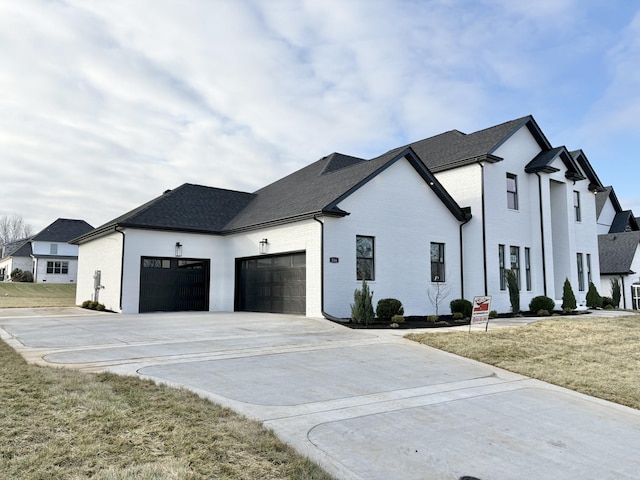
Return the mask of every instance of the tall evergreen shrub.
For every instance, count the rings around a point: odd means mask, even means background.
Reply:
[[[513,270],[510,269],[505,271],[505,276],[507,281],[507,285],[508,289],[512,312],[514,314],[520,313],[520,294],[518,282],[516,274]]]
[[[592,308],[601,308],[603,302],[602,298],[598,292],[593,282],[589,282],[589,288],[586,297],[586,303],[587,307]]]
[[[371,292],[365,280],[362,280],[362,289],[356,289],[354,292],[354,304],[351,305],[351,318],[354,323],[364,323],[366,327],[374,318],[374,311],[372,301],[373,292]]]
[[[614,308],[619,308],[621,297],[621,287],[619,279],[616,277],[611,279],[612,304]]]
[[[567,312],[575,310],[577,307],[577,302],[570,283],[567,277],[563,286],[562,307],[563,311]]]

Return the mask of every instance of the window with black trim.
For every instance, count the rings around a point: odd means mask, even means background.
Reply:
[[[445,282],[445,244],[441,243],[431,242],[430,247],[431,278],[431,282]]]
[[[505,245],[499,244],[499,266],[500,286],[500,290],[506,290],[505,263]]]
[[[574,191],[573,193],[574,205],[574,209],[575,221],[577,222],[581,222],[581,213],[580,196],[580,192],[578,191]]]
[[[527,292],[532,290],[531,268],[530,249],[529,247],[525,247],[524,254],[525,252],[525,276],[526,288]]]
[[[578,279],[578,283],[579,291],[585,291],[584,273],[583,254],[581,253],[577,253],[577,265]]]
[[[68,262],[64,261],[47,261],[47,274],[68,274]]]
[[[586,254],[587,272],[587,282],[590,283],[592,282],[592,278],[591,259],[591,254]]]
[[[48,252],[52,255],[57,255],[58,251],[58,245],[54,243],[53,243],[51,244],[50,245],[50,252]]]
[[[515,273],[517,280],[518,288],[521,289],[520,266],[520,247],[516,246],[510,246],[510,262],[511,270]]]
[[[517,179],[517,175],[509,173],[506,174],[507,198],[507,205],[509,209],[518,210],[518,198]]]
[[[356,274],[357,280],[374,280],[375,276],[374,263],[374,237],[370,236],[358,236],[356,238]]]

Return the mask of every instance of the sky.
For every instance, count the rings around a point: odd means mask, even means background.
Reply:
[[[640,2],[631,0],[108,0],[0,0],[0,215],[19,215],[37,232],[58,218],[83,219],[96,227],[185,182],[249,192],[254,191],[333,152],[370,159],[396,147],[454,129],[469,133],[531,114],[554,147],[582,148],[604,185],[613,185],[622,206],[640,216],[639,157],[640,145]]]

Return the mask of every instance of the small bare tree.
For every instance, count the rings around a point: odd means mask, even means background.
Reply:
[[[0,244],[3,244],[26,238],[32,235],[33,231],[32,227],[25,223],[21,215],[15,215],[11,216],[3,215],[0,218]]]
[[[444,282],[440,282],[438,277],[435,277],[434,280],[428,290],[428,297],[435,309],[435,315],[438,316],[439,314],[439,307],[444,300],[450,295],[451,289],[449,285]]]

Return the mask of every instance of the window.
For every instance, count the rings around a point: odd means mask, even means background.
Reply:
[[[577,222],[581,222],[581,217],[580,196],[580,192],[574,190],[573,195],[574,201],[574,205],[575,221]]]
[[[506,290],[505,266],[505,245],[499,245],[499,266],[500,286],[500,290]]]
[[[430,246],[431,279],[432,282],[445,282],[445,243],[436,243],[432,242]]]
[[[507,189],[507,204],[509,209],[518,210],[518,203],[517,180],[517,175],[506,173]]]
[[[584,291],[585,289],[584,275],[583,266],[583,254],[581,253],[577,253],[577,263],[578,279],[579,291]]]
[[[356,236],[356,266],[357,280],[374,280],[374,237],[368,236]]]
[[[142,268],[163,268],[167,269],[171,268],[171,263],[170,259],[152,258],[143,258],[142,263]]]
[[[592,282],[592,278],[591,261],[591,254],[586,254],[587,272],[587,282],[590,283]]]
[[[47,261],[47,274],[68,274],[68,262],[54,261]]]
[[[53,255],[57,255],[58,251],[58,245],[56,244],[50,244],[50,254]]]
[[[529,247],[525,247],[524,254],[525,252],[525,274],[526,288],[527,292],[532,290],[531,271],[530,250],[530,248]]]
[[[516,275],[519,290],[521,285],[520,274],[520,247],[516,246],[510,246],[510,259],[511,269]]]

